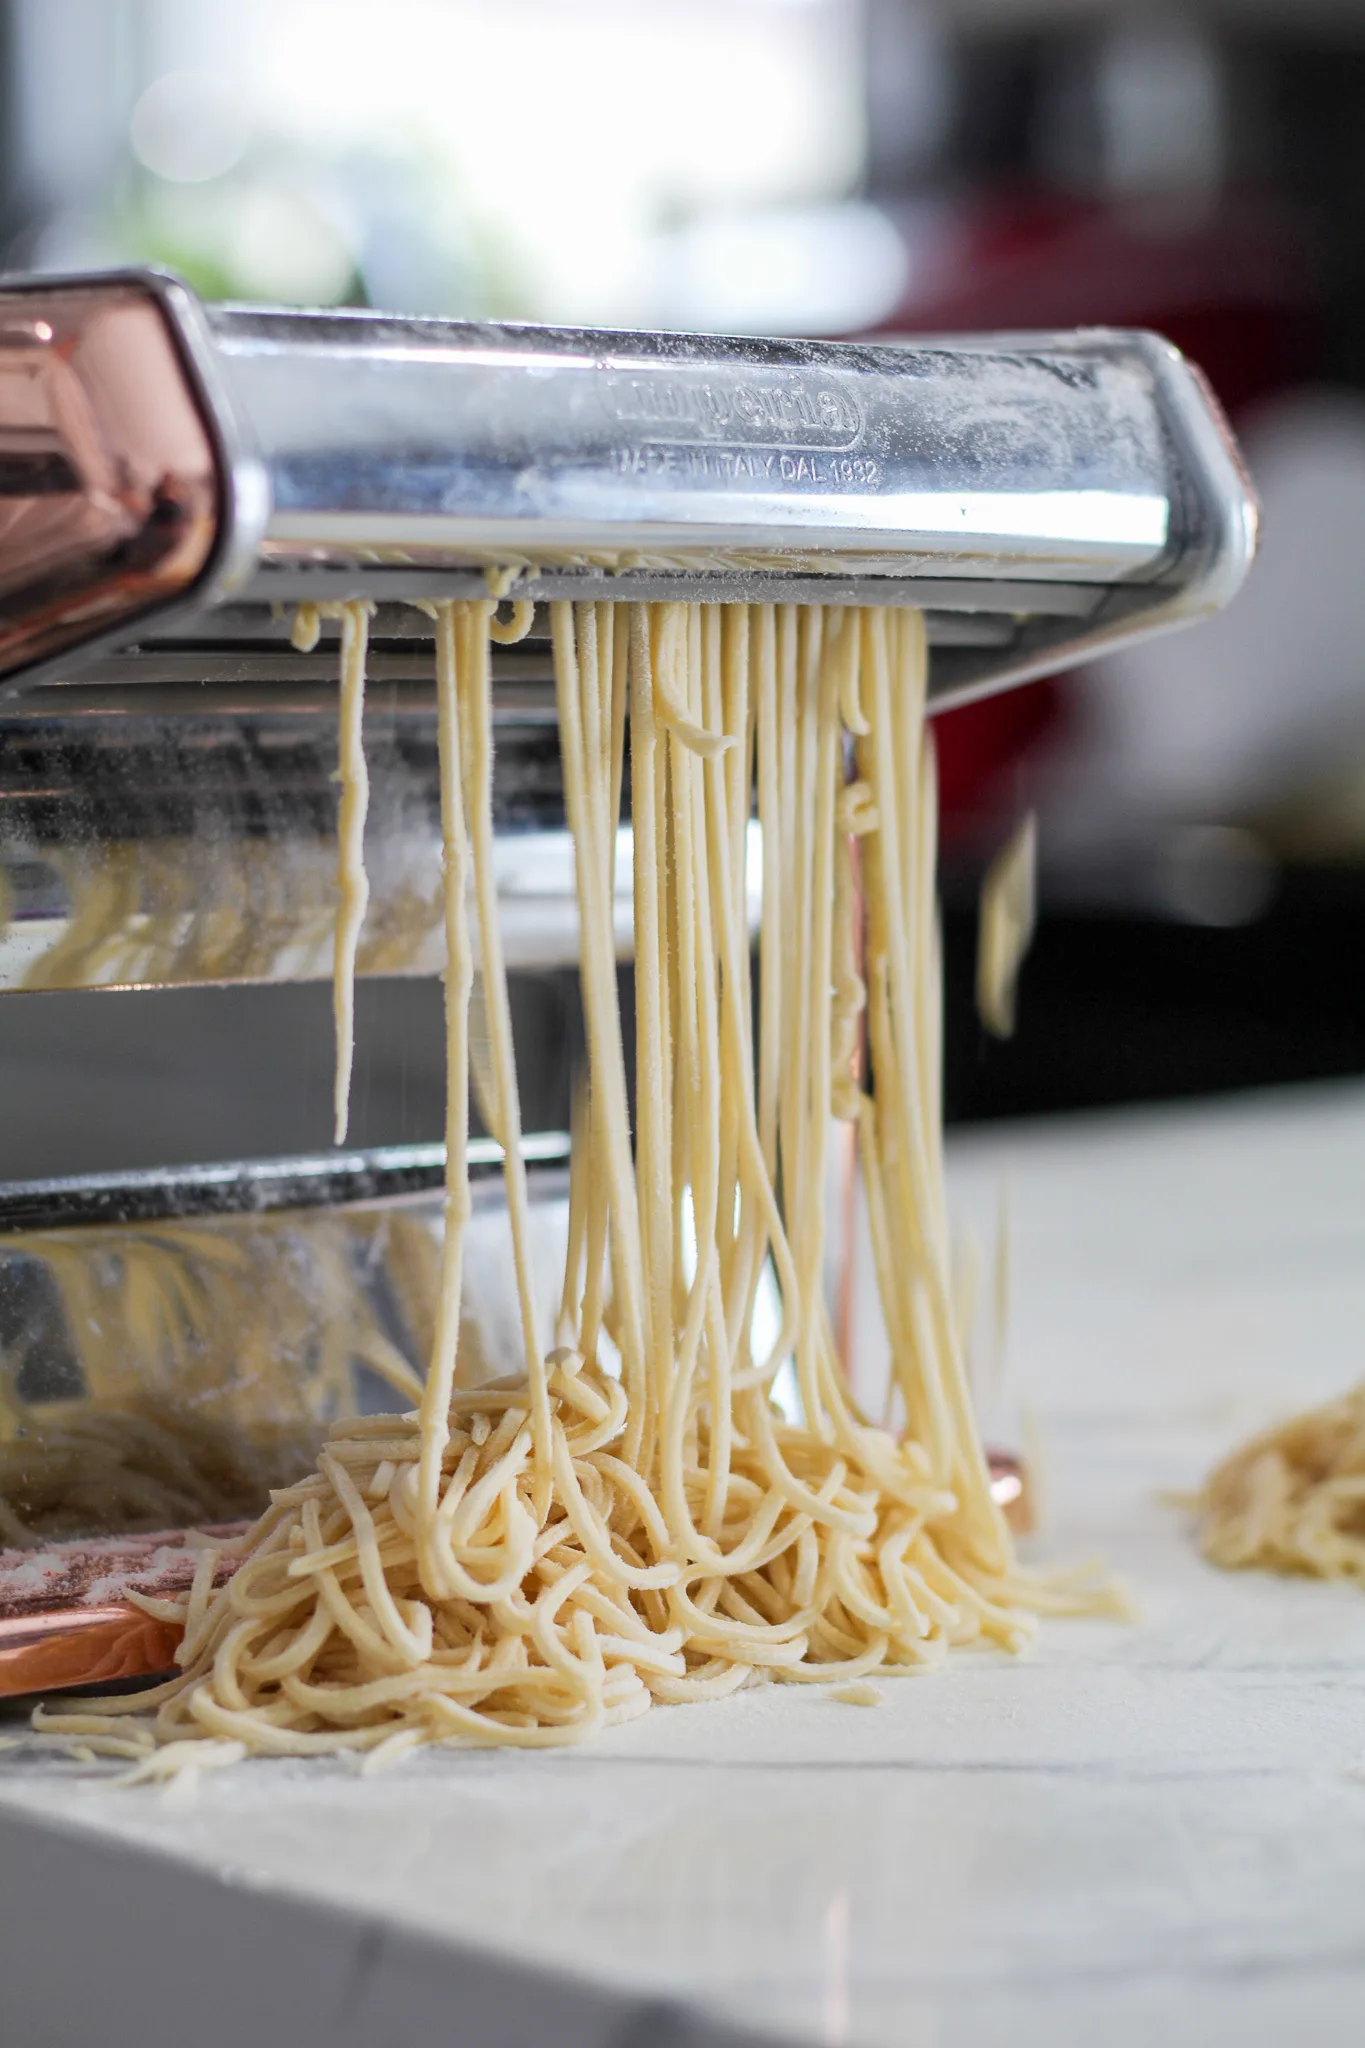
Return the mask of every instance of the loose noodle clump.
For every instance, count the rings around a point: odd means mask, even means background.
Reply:
[[[1225,1459],[1209,1477],[1196,1503],[1201,1519],[1200,1544],[1208,1560],[1227,1569],[1260,1568],[1284,1573],[1365,1580],[1365,1386],[1364,1382],[1337,1401],[1301,1415],[1254,1438]]]
[[[1025,1577],[991,1495],[952,1311],[941,1148],[940,945],[935,906],[935,773],[925,714],[926,636],[918,613],[787,607],[554,605],[552,627],[565,791],[576,856],[589,1088],[571,1167],[569,1246],[553,1350],[538,1345],[520,1120],[492,861],[490,601],[435,604],[447,952],[448,1156],[441,1289],[430,1370],[417,1412],[336,1424],[309,1478],[276,1494],[237,1573],[216,1592],[210,1550],[186,1603],[141,1603],[184,1626],[180,1675],[150,1694],[40,1718],[41,1725],[118,1749],[177,1743],[176,1756],[364,1750],[382,1762],[419,1743],[562,1745],[664,1702],[716,1697],[760,1677],[849,1684],[872,1672],[925,1668],[965,1643],[1022,1644],[1040,1611],[1095,1610],[1111,1597],[1089,1584]],[[501,1145],[526,1355],[517,1376],[471,1391],[456,1387],[470,1085],[473,893],[488,1040],[480,1102]],[[826,1161],[832,1112],[855,1126],[895,1385],[895,1427],[877,1429],[857,1407],[840,1365],[823,1293]],[[632,1143],[612,926],[614,849],[628,738],[635,855],[636,1126]],[[755,797],[764,847],[757,1054],[746,908],[745,839]],[[754,1305],[765,1273],[776,1278],[782,1325],[769,1346],[754,1350]],[[783,1420],[772,1382],[790,1364],[801,1421]],[[151,1713],[142,1733],[118,1735],[113,1717]]]

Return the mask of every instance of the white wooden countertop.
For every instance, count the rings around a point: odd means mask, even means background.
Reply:
[[[663,1709],[581,1751],[533,1756],[443,1753],[371,1781],[333,1764],[253,1764],[206,1781],[190,1802],[108,1788],[95,1770],[18,1751],[0,1755],[0,2039],[13,2046],[395,2048],[411,2043],[699,2044],[745,2037],[943,2047],[1315,2042],[1315,2048],[1365,2041],[1365,1593],[1207,1569],[1161,1489],[1187,1488],[1239,1434],[1365,1375],[1365,1088],[1350,1086],[974,1135],[952,1149],[956,1207],[989,1220],[1007,1160],[1016,1222],[1012,1383],[1035,1410],[1047,1451],[1047,1527],[1036,1554],[1063,1561],[1102,1554],[1128,1582],[1144,1610],[1140,1625],[1054,1622],[1027,1661],[965,1655],[942,1674],[885,1683],[886,1705],[861,1710],[803,1690],[768,1687],[717,1705]]]

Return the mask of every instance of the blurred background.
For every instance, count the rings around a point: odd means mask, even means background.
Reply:
[[[133,261],[171,264],[209,296],[558,321],[837,336],[1110,323],[1161,328],[1202,363],[1236,424],[1264,507],[1264,553],[1247,591],[1224,619],[1104,664],[940,719],[949,1007],[948,1114],[970,1120],[1365,1070],[1365,977],[1352,968],[1365,905],[1365,0],[1177,0],[1165,7],[1080,0],[158,0],[4,0],[0,7],[0,242],[5,267],[49,271]],[[0,1176],[54,1170],[49,1102],[59,1088],[73,1135],[60,1163],[79,1168],[325,1144],[331,1061],[328,991],[310,988],[88,996],[36,995],[0,1006]],[[355,1136],[366,1143],[437,1134],[441,1117],[439,990],[386,982],[362,991]],[[1012,1043],[987,1040],[971,1011],[976,888],[983,862],[1026,807],[1041,817],[1042,917]]]

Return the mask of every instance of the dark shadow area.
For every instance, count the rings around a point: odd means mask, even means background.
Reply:
[[[1268,914],[1251,924],[1223,931],[1154,919],[1049,915],[1043,920],[1021,978],[1018,1031],[1008,1043],[990,1038],[975,1016],[976,913],[957,908],[946,915],[946,1115],[953,1122],[1033,1115],[1350,1075],[1365,1071],[1365,979],[1349,934],[1365,925],[1361,883],[1352,872],[1325,870],[1288,874]]]

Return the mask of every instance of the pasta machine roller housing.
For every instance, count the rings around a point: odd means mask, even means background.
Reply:
[[[335,819],[337,624],[306,654],[290,645],[290,611],[299,600],[373,599],[366,723],[372,794],[365,852],[373,891],[359,971],[429,973],[441,965],[431,627],[412,601],[510,588],[539,607],[529,640],[494,650],[497,851],[511,965],[544,966],[576,957],[576,921],[543,603],[558,597],[910,604],[927,613],[931,706],[950,705],[1218,608],[1239,585],[1254,546],[1255,506],[1221,415],[1195,370],[1154,335],[1110,332],[858,345],[566,330],[341,311],[293,312],[204,305],[172,277],[133,273],[0,283],[0,855],[9,921],[0,945],[0,988],[316,977],[330,971]],[[619,944],[631,945],[629,834],[618,845]]]
[[[172,278],[142,274],[13,283],[0,290],[0,490],[4,497],[0,674],[7,689],[58,675],[97,652],[149,650],[187,632],[234,644],[242,605],[360,595],[397,600],[484,588],[483,568],[520,565],[519,596],[912,602],[930,615],[933,698],[945,702],[1074,661],[1121,637],[1217,609],[1239,585],[1254,543],[1254,506],[1226,429],[1205,385],[1174,348],[1150,334],[1102,331],[861,345],[551,329],[339,311],[291,312],[204,306]]]

